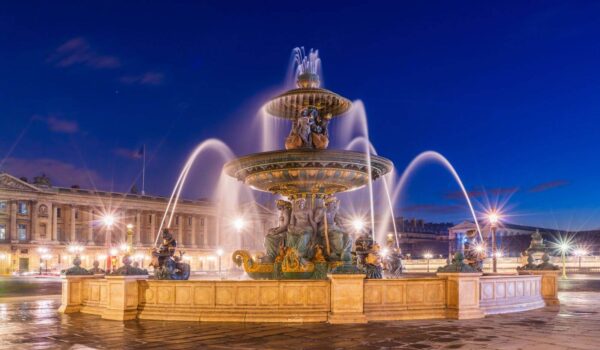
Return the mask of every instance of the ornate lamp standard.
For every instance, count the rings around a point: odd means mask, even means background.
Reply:
[[[126,250],[128,255],[132,255],[131,254],[133,250],[133,231],[134,225],[130,223],[126,225],[127,231],[127,250]]]
[[[111,254],[113,251],[116,252],[116,250],[111,249],[112,244],[111,239],[112,241],[112,227],[115,222],[114,216],[110,214],[107,214],[102,217],[102,221],[106,229],[105,241],[105,245],[107,250],[107,258],[106,260],[107,264],[106,268],[108,273],[113,272],[112,260],[113,254]]]
[[[497,273],[497,257],[496,234],[496,227],[498,222],[500,218],[498,214],[494,211],[493,211],[488,214],[488,219],[491,227],[491,231],[492,259],[492,269],[493,273]]]
[[[558,248],[561,253],[562,267],[562,277],[563,279],[567,279],[566,268],[566,255],[567,253],[571,248],[568,242],[564,241],[559,244]]]
[[[428,252],[424,254],[424,258],[427,259],[427,273],[431,272],[430,271],[430,259],[434,256],[429,252]]]
[[[578,268],[580,273],[581,271],[582,266],[581,264],[582,260],[582,256],[584,256],[588,254],[587,250],[583,248],[579,248],[574,251],[574,255],[578,257]]]
[[[40,258],[39,275],[43,274],[42,273],[42,266],[43,258],[46,254],[47,256],[48,249],[45,247],[39,247],[37,250],[39,254]],[[46,263],[46,273],[47,271],[47,261]]]

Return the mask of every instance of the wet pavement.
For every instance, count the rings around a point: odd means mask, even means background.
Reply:
[[[61,285],[60,278],[57,276],[50,277],[46,276],[38,276],[34,275],[32,276],[10,276],[0,276],[0,299],[10,297],[32,296],[41,295],[57,295],[61,293]]]
[[[108,349],[206,349],[386,349],[390,348],[411,349],[600,349],[600,276],[573,276],[570,280],[561,283],[561,307],[546,308],[523,313],[491,316],[478,320],[439,320],[380,322],[361,325],[294,324],[225,324],[184,322],[138,321],[119,322],[103,320],[96,316],[80,314],[60,315],[56,311],[60,303],[59,298],[46,296],[0,299],[0,349],[83,349],[87,348]]]

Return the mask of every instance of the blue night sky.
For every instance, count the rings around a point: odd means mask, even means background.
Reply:
[[[141,161],[134,154],[145,143],[148,150],[146,193],[168,195],[189,152],[205,138],[222,138],[238,155],[256,151],[260,133],[252,126],[258,106],[283,86],[293,46],[318,47],[323,62],[324,86],[352,99],[363,100],[369,119],[370,137],[378,152],[394,161],[399,173],[421,151],[437,150],[453,163],[481,211],[487,203],[505,203],[510,222],[564,229],[600,228],[600,25],[600,3],[547,1],[461,2],[344,1],[307,3],[276,1],[136,2],[68,3],[50,2],[3,4],[0,14],[0,143],[1,169],[14,175],[31,177],[47,172],[58,186],[78,185],[125,192],[140,176]],[[456,222],[470,217],[453,179],[441,166],[425,165],[415,173],[398,206],[398,215]],[[189,199],[209,196],[220,170],[219,159],[211,154],[201,158],[184,193]]]

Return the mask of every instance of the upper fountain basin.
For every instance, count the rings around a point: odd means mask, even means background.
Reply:
[[[338,150],[326,150],[296,149],[257,153],[241,157],[225,164],[224,171],[229,175],[241,181],[255,189],[283,195],[289,197],[296,197],[300,195],[314,195],[321,196],[353,190],[366,185],[369,181],[368,162],[365,153],[352,151]],[[376,155],[371,155],[371,179],[375,180],[392,170],[393,164],[390,160]]]
[[[330,114],[333,117],[345,113],[351,106],[351,101],[331,91],[320,88],[310,87],[308,88],[299,88],[288,91],[270,100],[265,106],[267,112],[271,115],[287,119],[295,119],[302,114],[302,111],[309,107],[315,108],[323,116]]]

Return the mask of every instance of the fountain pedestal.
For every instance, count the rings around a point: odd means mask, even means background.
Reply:
[[[83,284],[83,280],[96,277],[93,275],[61,275],[62,288],[61,305],[58,310],[61,313],[75,313],[81,310],[83,299],[84,301],[83,291],[84,289]]]
[[[328,317],[328,322],[333,324],[352,323],[367,323],[367,319],[364,313],[364,284],[365,274],[330,274],[328,276],[331,282],[331,308]]]
[[[137,275],[133,275],[129,276],[125,275],[119,276],[106,276],[107,292],[108,296],[106,308],[102,314],[102,318],[112,320],[131,320],[137,318],[138,310],[139,297],[138,280],[147,280],[147,276]]]
[[[472,319],[483,318],[485,315],[480,306],[480,277],[483,273],[471,273],[453,272],[449,273],[445,272],[441,272],[436,275],[446,279],[446,289],[447,317],[455,319]]]

